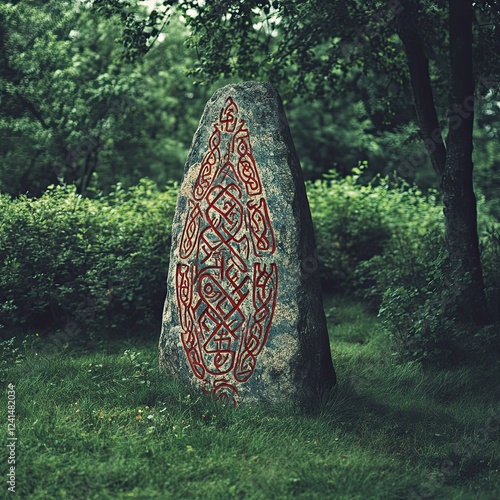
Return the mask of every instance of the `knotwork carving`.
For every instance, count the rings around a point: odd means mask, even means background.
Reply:
[[[176,269],[176,296],[180,319],[182,344],[193,374],[202,382],[204,390],[236,405],[239,394],[238,385],[249,381],[257,365],[257,358],[266,344],[276,305],[278,285],[278,268],[272,257],[276,250],[275,236],[256,161],[253,155],[250,133],[243,119],[239,118],[239,108],[230,96],[221,110],[208,142],[208,149],[203,157],[184,221],[184,226],[179,249],[180,262]]]

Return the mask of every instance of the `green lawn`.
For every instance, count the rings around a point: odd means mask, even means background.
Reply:
[[[360,304],[337,296],[326,301],[333,355],[339,383],[331,397],[322,401],[316,414],[291,407],[249,406],[225,407],[158,374],[156,340],[96,342],[92,348],[62,348],[49,354],[41,350],[43,339],[36,338],[22,360],[8,368],[5,381],[16,385],[16,493],[23,499],[201,498],[206,499],[246,498],[251,499],[311,498],[360,499],[417,499],[421,498],[500,499],[498,432],[500,425],[500,411],[495,386],[500,371],[490,366],[463,367],[452,371],[423,369],[420,365],[398,361],[379,321]],[[7,447],[1,446],[6,459],[1,459],[2,493],[7,492]]]

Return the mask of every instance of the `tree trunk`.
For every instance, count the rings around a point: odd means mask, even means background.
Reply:
[[[85,161],[84,169],[77,185],[78,193],[84,195],[88,188],[92,179],[92,176],[96,170],[98,161],[99,151],[100,139],[97,139],[95,147],[91,146],[87,154]]]
[[[480,258],[477,224],[476,202],[473,187],[472,137],[474,114],[474,83],[472,61],[472,0],[449,0],[450,64],[451,68],[449,130],[446,147],[443,143],[433,96],[428,60],[416,23],[418,16],[418,3],[413,0],[402,0],[403,9],[399,17],[399,35],[404,47],[410,73],[413,96],[420,131],[434,168],[440,179],[444,205],[445,235],[446,246],[449,256],[449,265],[445,268],[447,285],[455,306],[455,318],[465,322],[485,323],[489,319]]]
[[[441,182],[444,205],[446,246],[450,257],[449,279],[455,296],[462,320],[483,323],[488,321],[488,313],[479,250],[476,201],[473,189],[473,163],[472,158],[473,142],[474,100],[474,86],[472,52],[473,37],[472,32],[472,21],[473,17],[472,0],[449,0],[450,67],[451,67],[449,128],[447,139],[447,151],[445,167]]]
[[[414,1],[406,0],[401,2],[403,7],[400,13],[398,20],[399,29],[398,34],[403,44],[407,60],[415,108],[421,136],[437,175],[441,178],[445,169],[446,155],[446,149],[444,145],[434,100],[429,68],[429,61],[425,53],[424,46],[416,22],[418,12]]]

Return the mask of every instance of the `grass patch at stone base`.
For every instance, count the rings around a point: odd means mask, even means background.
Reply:
[[[500,490],[498,440],[500,417],[496,391],[499,369],[492,366],[466,366],[452,370],[423,370],[418,363],[400,363],[379,321],[360,304],[341,297],[331,297],[325,303],[338,386],[330,396],[320,401],[316,413],[289,406],[244,406],[234,409],[191,391],[158,373],[156,341],[113,341],[85,350],[66,350],[45,355],[35,342],[21,362],[7,369],[7,382],[16,385],[16,423],[17,441],[16,490],[20,498],[113,499],[117,498],[170,499],[292,498],[387,499],[417,498],[494,499]],[[6,478],[7,459],[0,461],[1,476]]]

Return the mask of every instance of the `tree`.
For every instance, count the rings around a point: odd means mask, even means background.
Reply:
[[[85,3],[78,0],[20,1],[0,5],[0,140],[0,191],[15,195],[26,192],[39,196],[49,184],[75,183],[81,193],[85,192],[95,171],[99,174],[99,187],[107,189],[113,183],[133,184],[146,175],[162,182],[180,177],[185,155],[206,97],[203,89],[195,89],[184,76],[184,69],[192,57],[184,45],[185,27],[173,21],[168,36],[162,37],[148,56],[140,61],[125,61],[115,40],[121,33],[118,25],[99,16]]]
[[[469,0],[449,0],[449,47],[450,69],[448,133],[446,143],[442,139],[440,126],[435,106],[428,59],[418,28],[412,21],[419,14],[416,2],[405,1],[400,16],[399,33],[407,58],[417,117],[423,140],[434,167],[440,179],[444,205],[446,245],[450,259],[449,266],[449,278],[457,287],[457,304],[462,307],[463,317],[482,323],[488,316],[479,249],[476,201],[473,186],[473,164],[472,160],[475,86],[473,68],[473,2]]]
[[[178,4],[192,30],[191,43],[197,50],[199,64],[191,73],[209,80],[234,76],[269,79],[278,85],[283,95],[308,94],[324,99],[357,86],[348,80],[354,73],[359,75],[363,87],[385,106],[385,117],[392,113],[403,88],[410,85],[420,135],[438,178],[443,197],[447,252],[446,281],[456,297],[456,313],[462,321],[483,323],[488,317],[482,274],[478,241],[476,203],[473,185],[473,131],[475,98],[498,90],[498,74],[500,66],[500,7],[495,0],[438,0],[392,0],[386,3],[378,0],[346,2],[327,0],[274,0],[201,2],[197,0],[164,1],[165,10],[155,18],[155,24],[170,14],[170,5]],[[410,167],[419,166],[420,158],[405,161]],[[100,4],[113,3],[112,0],[97,0]]]
[[[382,97],[389,112],[396,97],[392,90],[410,85],[420,135],[438,178],[443,196],[448,261],[447,282],[456,297],[456,311],[462,321],[484,323],[489,317],[483,281],[478,240],[476,202],[473,185],[473,131],[475,99],[497,90],[500,65],[500,7],[495,0],[454,0],[433,2],[426,0],[357,1],[345,2],[326,0],[274,0],[201,2],[197,0],[164,1],[165,11],[155,15],[153,26],[169,16],[174,3],[180,6],[192,31],[190,42],[198,51],[198,65],[191,73],[211,79],[235,76],[250,78],[264,77],[274,82],[285,96],[296,94],[326,97],[353,87],[349,79],[356,67],[367,88],[377,97]],[[100,5],[117,4],[112,0],[95,0]],[[391,81],[386,88],[380,88],[380,79]],[[419,164],[412,158],[407,164],[411,167]]]

